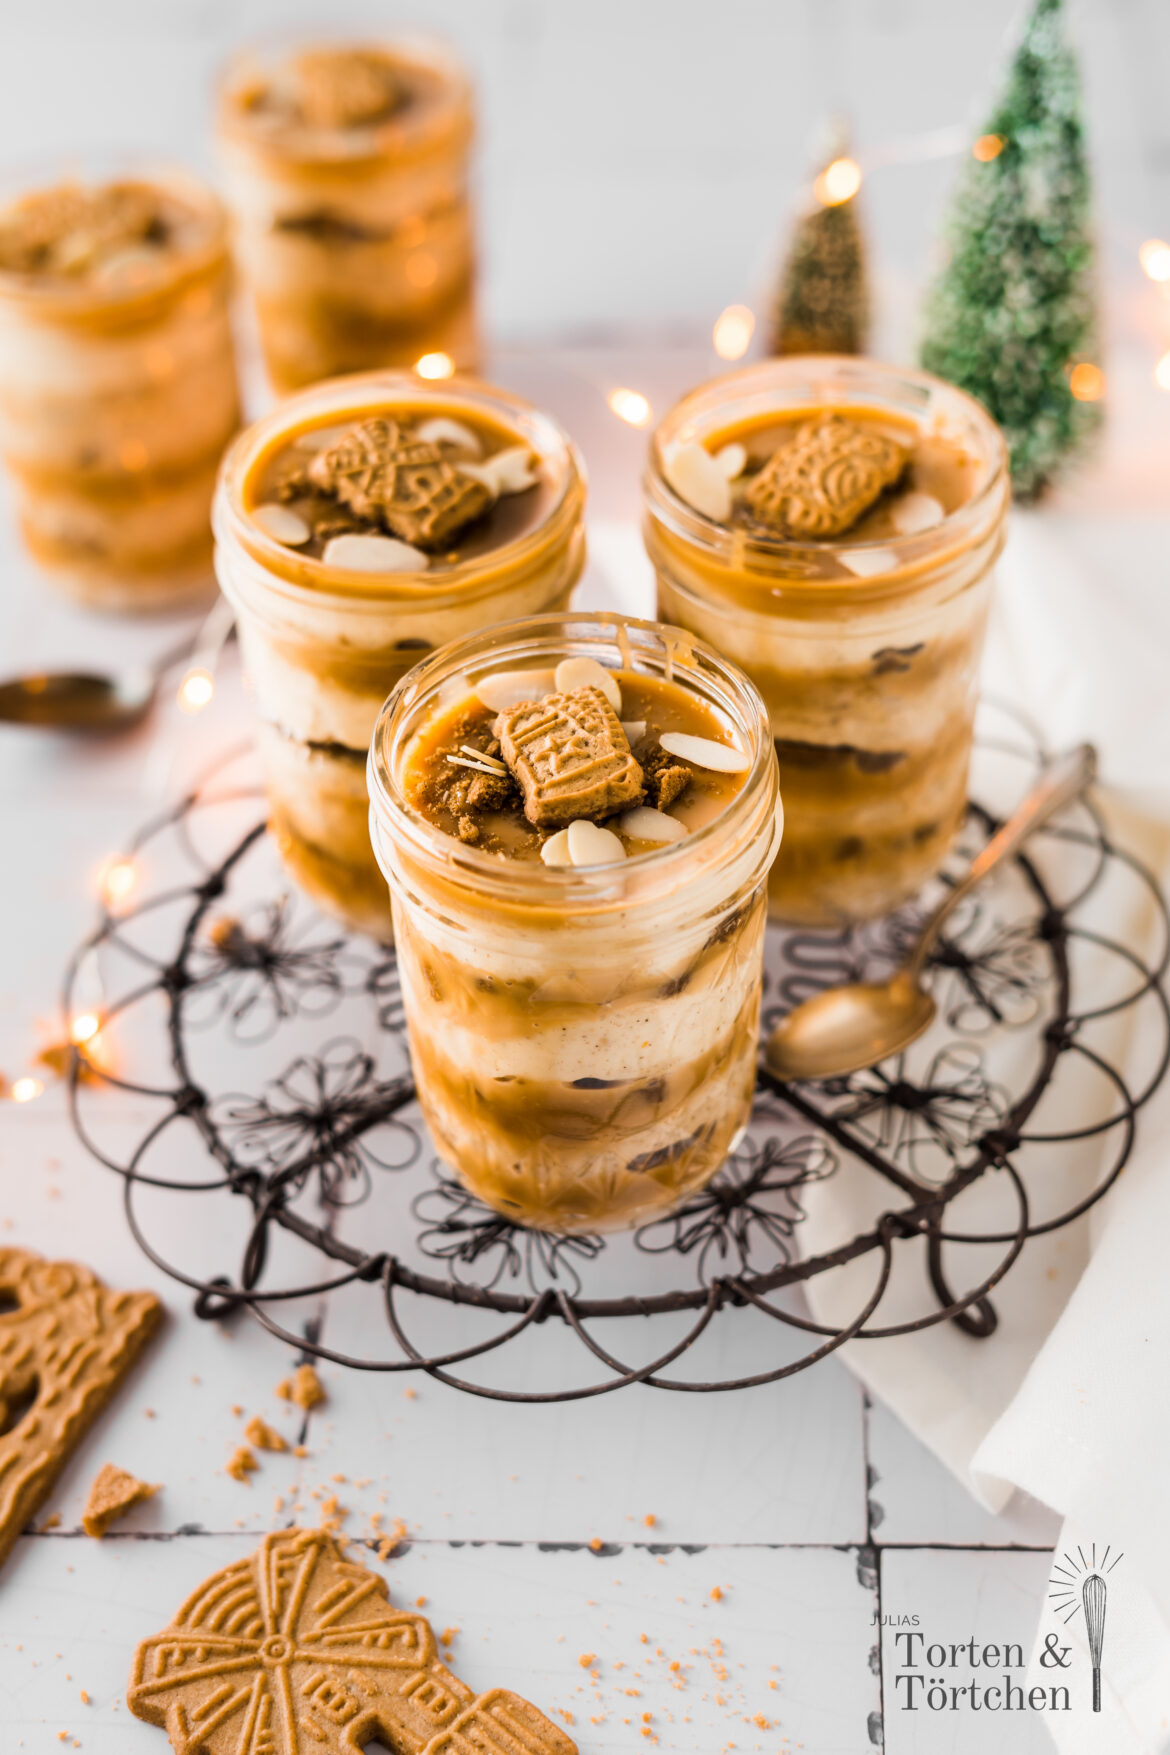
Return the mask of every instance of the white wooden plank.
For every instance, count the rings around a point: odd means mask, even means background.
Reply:
[[[857,1755],[869,1746],[869,1722],[877,1707],[877,1680],[867,1664],[874,1600],[850,1552],[717,1549],[655,1556],[636,1549],[601,1555],[489,1544],[459,1547],[436,1543],[412,1545],[386,1566],[393,1601],[407,1608],[423,1597],[435,1631],[458,1628],[449,1648],[451,1666],[474,1690],[509,1686],[561,1721],[589,1755],[638,1750],[807,1750],[818,1755]],[[100,1543],[56,1536],[24,1538],[9,1565],[0,1599],[0,1658],[5,1676],[4,1747],[48,1755],[62,1729],[90,1755],[162,1755],[163,1734],[130,1718],[122,1701],[135,1643],[161,1629],[205,1575],[249,1553],[254,1539],[237,1536],[159,1540],[111,1536]]]

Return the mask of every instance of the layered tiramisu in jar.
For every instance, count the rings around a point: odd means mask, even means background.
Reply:
[[[584,475],[573,445],[553,422],[523,400],[469,380],[432,387],[403,372],[338,379],[294,397],[242,434],[225,460],[215,513],[217,573],[236,611],[243,655],[255,702],[274,833],[290,873],[318,902],[350,925],[385,940],[391,935],[388,896],[370,848],[365,766],[371,732],[387,693],[430,650],[501,620],[566,606],[584,563]]]
[[[910,897],[940,866],[964,814],[979,664],[997,557],[1003,544],[1009,491],[1004,442],[991,417],[967,395],[924,373],[831,355],[768,361],[712,382],[683,398],[654,434],[645,484],[645,540],[657,572],[659,614],[701,635],[748,672],[768,704],[787,814],[785,840],[769,884],[772,914],[786,922],[828,926],[876,917]]]
[[[766,715],[757,691],[734,666],[681,630],[604,614],[543,616],[489,631],[438,651],[398,686],[379,718],[370,754],[371,836],[393,900],[396,945],[418,1098],[439,1150],[474,1194],[518,1223],[564,1234],[633,1226],[674,1207],[714,1175],[749,1115],[755,1079],[767,875],[782,832],[777,771]]]
[[[218,463],[239,419],[236,373],[228,314],[230,282],[225,215],[211,192],[184,175],[169,174],[92,183],[57,182],[24,194],[0,208],[0,449],[14,478],[25,543],[56,584],[94,607],[133,611],[164,606],[212,587],[210,509]]]
[[[405,39],[396,43],[336,44],[249,50],[232,63],[219,95],[218,138],[228,197],[238,220],[238,254],[255,300],[265,356],[274,383],[282,392],[334,375],[380,366],[422,366],[432,378],[476,368],[478,354],[474,300],[474,241],[468,179],[473,117],[467,76],[444,49]]]

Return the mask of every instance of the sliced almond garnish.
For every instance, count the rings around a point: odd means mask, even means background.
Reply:
[[[560,661],[555,672],[555,688],[558,693],[567,694],[584,687],[596,687],[603,693],[616,713],[620,715],[622,702],[619,686],[612,673],[595,660],[588,657],[571,657]]]
[[[918,491],[909,491],[893,500],[889,508],[891,521],[899,535],[908,536],[922,532],[942,522],[945,516],[945,509],[934,496]]]
[[[714,454],[713,460],[728,481],[732,481],[743,473],[747,462],[747,450],[741,443],[733,442],[724,446]]]
[[[568,866],[573,864],[569,841],[569,829],[565,828],[560,830],[543,843],[541,849],[541,859],[546,866]]]
[[[479,679],[474,685],[475,694],[482,704],[494,712],[501,712],[527,701],[538,701],[556,689],[554,673],[549,670],[528,670],[499,672]]]
[[[448,753],[445,759],[449,764],[471,769],[497,779],[507,772],[506,769],[489,766],[486,761],[471,760],[464,757]]]
[[[631,748],[645,737],[647,729],[647,721],[628,721],[622,720],[620,722]]]
[[[887,548],[874,548],[862,546],[852,551],[844,548],[837,557],[842,565],[858,577],[871,577],[896,569],[898,562],[897,555]]]
[[[494,768],[498,773],[503,774],[507,772],[506,765],[496,757],[470,746],[464,744],[459,747],[464,755]]]
[[[472,477],[496,497],[519,493],[537,485],[538,478],[533,468],[533,454],[526,445],[507,448],[494,454],[481,463],[471,463],[457,460],[455,466],[460,474]]]
[[[323,558],[326,564],[350,570],[374,574],[422,571],[429,566],[429,558],[423,551],[397,539],[374,534],[346,533],[330,539],[324,548]]]
[[[688,505],[705,516],[723,524],[731,517],[732,495],[728,477],[715,458],[700,444],[691,442],[677,447],[664,457],[663,471],[669,485]]]
[[[663,734],[659,740],[661,747],[669,753],[698,767],[713,771],[730,773],[743,772],[751,767],[751,759],[743,752],[727,744],[696,735],[676,732]]]
[[[574,867],[603,865],[626,859],[625,851],[619,836],[587,819],[579,819],[569,824],[566,832],[568,850]]]
[[[301,516],[286,506],[275,502],[258,505],[252,513],[252,520],[264,534],[285,546],[298,547],[308,542],[313,534],[310,526]]]
[[[448,417],[438,416],[423,422],[415,428],[416,436],[424,442],[437,445],[446,443],[456,446],[473,458],[481,457],[483,448],[479,435],[462,423]]]
[[[346,424],[335,424],[310,429],[298,435],[293,441],[293,448],[300,452],[315,453],[325,449],[336,441],[349,430]]]
[[[624,812],[617,820],[617,827],[620,833],[630,838],[665,843],[676,842],[687,837],[688,831],[680,821],[652,807],[643,805]]]

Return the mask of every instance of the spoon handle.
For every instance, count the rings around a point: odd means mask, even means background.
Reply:
[[[1092,782],[1096,773],[1096,753],[1092,744],[1080,744],[1052,762],[1005,823],[977,854],[963,878],[952,888],[928,920],[905,968],[914,977],[920,972],[944,922],[963,899],[996,868],[1017,851],[1027,838],[1063,806],[1080,796]]]

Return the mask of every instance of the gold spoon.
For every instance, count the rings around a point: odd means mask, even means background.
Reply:
[[[924,925],[915,946],[902,966],[883,982],[854,983],[827,989],[802,1002],[774,1027],[765,1046],[765,1063],[776,1077],[787,1081],[833,1078],[867,1068],[905,1049],[928,1028],[936,1015],[936,1002],[922,986],[925,961],[944,923],[961,901],[1061,807],[1079,797],[1096,777],[1096,755],[1092,746],[1084,743],[1053,762],[1010,817],[974,858],[965,876],[949,892]]]
[[[143,719],[153,706],[164,676],[183,659],[213,669],[221,647],[232,632],[233,613],[225,600],[220,598],[198,631],[151,663],[132,666],[113,672],[68,671],[27,674],[0,682],[0,722],[84,734],[110,734],[125,731]]]

